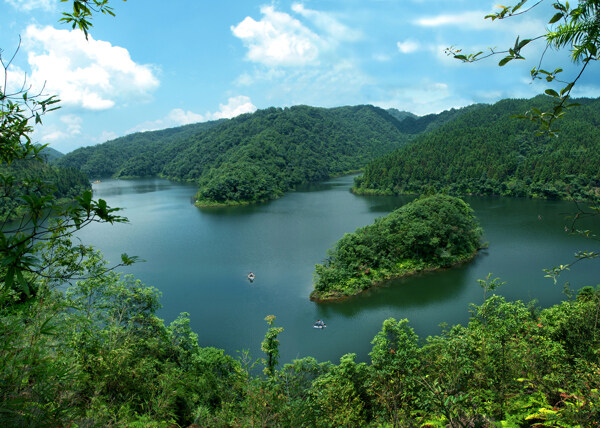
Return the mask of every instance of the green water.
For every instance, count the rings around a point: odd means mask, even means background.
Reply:
[[[563,299],[562,284],[569,280],[573,287],[600,284],[598,262],[581,263],[562,276],[558,285],[545,277],[542,269],[571,261],[576,250],[599,249],[599,245],[564,232],[565,216],[575,208],[570,202],[485,197],[467,198],[481,222],[489,248],[483,251],[470,264],[439,272],[432,272],[394,281],[356,297],[337,303],[316,304],[308,300],[315,264],[322,261],[328,248],[346,232],[351,232],[411,200],[407,197],[359,197],[348,192],[353,177],[342,177],[323,184],[306,187],[269,203],[255,206],[219,209],[198,209],[190,202],[196,190],[195,186],[156,179],[130,180],[110,180],[94,185],[95,197],[106,199],[110,205],[122,207],[131,223],[124,225],[93,225],[81,233],[82,239],[102,250],[108,259],[118,261],[121,252],[139,256],[147,261],[124,270],[161,290],[163,308],[158,314],[170,323],[180,312],[190,312],[192,326],[198,334],[201,345],[219,347],[234,355],[239,350],[248,349],[255,358],[261,357],[260,344],[266,330],[265,316],[273,313],[284,330],[281,337],[281,362],[311,355],[322,361],[336,361],[345,353],[354,352],[362,362],[367,360],[371,341],[386,317],[407,318],[420,337],[440,333],[439,323],[467,323],[470,303],[482,301],[482,291],[476,281],[491,272],[508,283],[497,291],[510,299],[538,299],[541,306],[548,306]],[[312,329],[312,323],[323,318],[328,327],[322,330]],[[251,270],[257,275],[253,284],[246,279]]]

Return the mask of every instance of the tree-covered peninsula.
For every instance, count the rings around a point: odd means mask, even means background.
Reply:
[[[60,165],[78,168],[92,177],[99,176],[132,177],[159,176],[171,179],[197,182],[199,186],[197,197],[199,205],[225,205],[251,203],[277,198],[299,184],[322,180],[363,168],[369,162],[403,145],[409,138],[401,129],[400,122],[383,109],[367,105],[326,109],[306,106],[286,108],[271,108],[225,120],[160,131],[137,133],[96,146],[78,149],[58,161]]]
[[[388,215],[377,219],[374,224],[359,228],[353,233],[345,234],[328,253],[327,258],[323,264],[316,265],[314,290],[311,295],[312,300],[329,300],[357,294],[379,282],[424,270],[445,267],[470,260],[476,253],[480,246],[481,230],[470,206],[458,198],[446,195],[434,195],[421,198],[399,208]]]
[[[578,99],[579,107],[569,110],[569,120],[560,122],[558,137],[546,134],[536,136],[537,124],[526,120],[518,120],[513,117],[533,108],[552,109],[553,99],[544,95],[528,100],[503,100],[493,105],[483,105],[473,106],[455,119],[429,132],[419,135],[411,144],[372,162],[365,168],[364,175],[357,179],[353,191],[359,194],[419,194],[429,187],[456,195],[476,194],[480,195],[527,196],[553,199],[571,197],[578,199],[587,199],[597,192],[600,182],[600,127],[600,99]],[[409,117],[403,120],[416,122],[414,118]]]

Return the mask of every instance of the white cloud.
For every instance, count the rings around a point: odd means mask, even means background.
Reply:
[[[299,66],[317,63],[320,49],[323,45],[321,38],[296,19],[285,13],[275,11],[272,6],[261,7],[261,12],[264,16],[262,20],[256,22],[252,17],[247,17],[236,26],[232,26],[231,30],[236,37],[240,38],[248,49],[247,58],[251,61],[264,64],[268,66]]]
[[[229,97],[227,104],[220,104],[218,112],[208,112],[205,114],[200,114],[178,108],[172,109],[164,118],[153,121],[147,121],[138,125],[126,131],[125,134],[157,130],[189,124],[227,118],[232,118],[241,114],[253,112],[257,110],[256,106],[251,102],[250,97],[244,96]]]
[[[30,11],[36,9],[42,9],[47,11],[51,11],[55,9],[57,1],[55,0],[4,0],[12,6],[22,11]]]
[[[81,136],[82,130],[82,117],[72,114],[60,116],[59,123],[54,123],[50,125],[40,126],[35,127],[34,141],[38,141],[43,144],[57,142],[62,142],[73,137]]]
[[[33,25],[26,28],[22,44],[28,52],[28,61],[32,71],[31,82],[40,87],[46,82],[46,92],[58,95],[63,105],[75,106],[91,110],[102,110],[111,108],[121,101],[133,98],[144,98],[160,84],[151,66],[138,64],[132,60],[127,49],[112,45],[108,42],[93,39],[91,35],[87,41],[81,31],[58,30],[49,26],[41,28]]]
[[[240,39],[248,49],[247,60],[271,67],[296,67],[308,65],[319,65],[325,52],[331,52],[342,42],[349,42],[361,39],[363,35],[358,31],[352,29],[341,23],[331,14],[324,12],[305,8],[302,3],[294,3],[291,8],[298,18],[303,18],[303,22],[287,13],[276,11],[273,6],[264,6],[261,9],[262,18],[259,22],[248,16],[239,24],[230,28],[233,34]]]
[[[174,108],[176,109],[171,110],[166,119],[170,122],[178,125],[182,125],[199,122],[206,121],[206,119],[203,115],[195,113],[191,111],[185,111],[179,108]]]
[[[82,121],[81,117],[73,114],[68,114],[70,115],[65,115],[60,118],[61,122],[67,127],[66,131],[69,135],[73,136],[81,134],[81,127]]]
[[[216,112],[211,115],[213,119],[232,118],[239,115],[246,113],[251,113],[257,110],[256,106],[253,105],[249,97],[245,96],[230,97],[227,104],[219,104],[220,111]]]
[[[369,78],[360,68],[356,53],[348,44],[363,39],[362,33],[341,23],[337,14],[310,9],[297,2],[291,5],[291,14],[278,11],[272,6],[265,6],[261,9],[262,17],[258,22],[251,17],[246,17],[240,24],[231,27],[233,34],[240,39],[248,50],[246,58],[258,65],[252,70],[246,70],[235,80],[235,84],[241,87],[254,87],[264,85],[263,95],[267,101],[280,105],[283,98],[286,105],[292,105],[297,103],[323,105],[324,100],[336,100],[335,104],[356,102],[351,95],[358,95]],[[391,60],[389,55],[378,55],[375,60],[382,62]]]
[[[402,42],[397,42],[397,45],[398,49],[401,53],[406,54],[412,53],[418,50],[420,46],[418,42],[409,39]]]

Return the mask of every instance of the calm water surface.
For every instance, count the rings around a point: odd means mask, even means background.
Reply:
[[[565,215],[573,211],[573,204],[564,202],[486,197],[466,199],[474,209],[484,230],[490,248],[479,253],[474,261],[458,268],[401,279],[342,302],[318,304],[309,301],[314,265],[324,259],[327,249],[345,233],[350,232],[410,201],[411,197],[359,197],[349,192],[353,177],[342,177],[322,184],[306,187],[269,203],[248,207],[216,209],[200,209],[192,206],[195,186],[157,179],[109,180],[94,185],[95,198],[104,198],[113,207],[121,207],[131,223],[122,225],[92,225],[81,232],[82,239],[100,249],[108,260],[118,261],[123,251],[147,260],[124,270],[161,290],[163,308],[158,314],[170,323],[180,312],[188,312],[201,345],[223,348],[232,355],[247,348],[255,358],[261,357],[260,344],[267,328],[264,318],[271,313],[277,316],[277,324],[286,330],[281,334],[281,363],[297,358],[312,355],[321,361],[336,361],[345,353],[354,352],[362,362],[367,360],[371,341],[386,317],[407,318],[421,338],[440,332],[439,323],[467,323],[470,303],[482,301],[482,291],[476,281],[491,272],[508,283],[497,291],[510,299],[528,301],[535,298],[545,307],[562,300],[562,284],[569,280],[573,287],[598,284],[598,262],[581,263],[561,277],[558,286],[544,276],[542,269],[569,262],[576,250],[599,248],[589,241],[564,233]],[[312,329],[316,319],[324,319],[329,327],[322,330]],[[257,280],[250,284],[246,276],[252,270]]]

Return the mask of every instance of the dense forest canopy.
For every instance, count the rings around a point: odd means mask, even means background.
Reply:
[[[480,245],[481,230],[471,208],[463,201],[455,197],[444,195],[435,195],[418,199],[376,220],[374,224],[359,228],[355,232],[345,234],[328,253],[326,262],[316,265],[315,286],[311,299],[332,299],[355,294],[378,282],[423,270],[444,267],[471,259],[475,254]]]
[[[275,198],[299,184],[316,181],[362,168],[370,161],[399,147],[407,141],[398,121],[382,109],[366,105],[330,109],[301,106],[282,109],[272,108],[242,115],[230,120],[200,124],[167,130],[134,134],[97,146],[78,149],[59,160],[58,165],[76,167],[93,177],[100,176],[132,177],[157,176],[179,180],[196,181],[199,185],[198,198],[201,204],[253,202]]]
[[[457,195],[472,194],[561,198],[570,196],[580,199],[589,198],[600,185],[600,173],[598,169],[600,101],[591,99],[576,100],[582,105],[572,110],[570,120],[564,124],[558,137],[535,134],[535,124],[512,117],[532,107],[551,108],[551,97],[539,96],[529,100],[506,99],[493,105],[475,105],[420,117],[393,109],[387,111],[371,106],[342,107],[330,109],[301,106],[266,109],[232,119],[197,124],[164,130],[132,134],[97,146],[81,148],[55,161],[57,165],[77,168],[92,177],[114,176],[124,178],[154,176],[197,182],[199,187],[198,204],[233,204],[262,201],[278,197],[298,184],[316,181],[365,167],[365,174],[357,180],[354,191],[365,194],[420,193],[431,187]]]
[[[600,99],[576,99],[581,105],[569,111],[569,119],[560,123],[560,132],[557,137],[550,135],[536,135],[536,124],[526,120],[518,120],[513,117],[532,107],[551,108],[552,98],[544,96],[539,96],[530,100],[503,100],[493,105],[483,105],[475,106],[457,118],[432,131],[421,135],[411,144],[372,162],[365,168],[364,175],[356,180],[354,191],[364,194],[383,194],[420,193],[430,187],[457,195],[474,194],[556,198],[573,197],[577,199],[588,199],[597,192],[600,185]]]
[[[32,196],[39,197],[48,193],[62,203],[70,202],[87,190],[91,190],[91,186],[86,175],[73,168],[61,168],[48,165],[45,160],[48,157],[58,156],[56,151],[43,151],[40,159],[24,159],[13,162],[9,165],[5,163],[0,164],[0,220],[21,218],[25,211],[27,202],[23,199]]]

